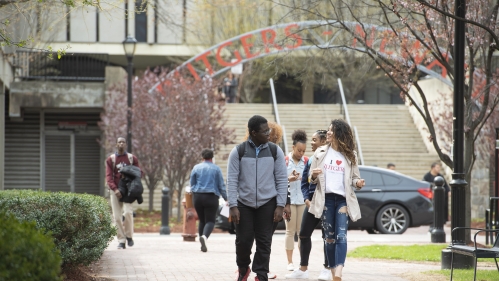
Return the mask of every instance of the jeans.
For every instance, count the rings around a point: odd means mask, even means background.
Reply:
[[[348,222],[349,218],[347,213],[346,206],[347,206],[345,197],[332,193],[327,193],[325,197],[325,206],[322,218],[325,237],[325,243],[327,262],[327,266],[330,268],[334,268],[340,265],[344,266],[347,250],[347,236]]]
[[[193,204],[199,219],[198,232],[200,236],[204,235],[208,238],[212,232],[214,228],[217,213],[219,206],[219,197],[213,193],[193,193]]]
[[[277,206],[276,198],[274,198],[257,209],[245,205],[238,201],[238,209],[240,213],[240,219],[239,224],[236,224],[236,239],[235,243],[236,249],[236,262],[240,272],[245,272],[251,262],[251,251],[254,240],[256,243],[256,250],[252,265],[252,271],[258,275],[260,281],[268,281],[269,265],[273,231],[273,219],[275,210]]]
[[[311,236],[316,227],[322,220],[314,217],[316,216],[308,212],[308,207],[304,207],[303,216],[299,235],[300,241],[300,259],[301,257],[300,266],[308,266],[310,253],[312,248]],[[327,267],[327,262],[325,246],[323,244],[324,252],[324,266]],[[324,230],[322,230],[322,237],[324,240]]]

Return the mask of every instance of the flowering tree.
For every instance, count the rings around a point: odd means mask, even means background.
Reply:
[[[207,147],[217,152],[222,145],[232,143],[235,137],[232,130],[225,127],[225,120],[223,116],[224,108],[223,104],[219,103],[215,91],[217,83],[211,79],[196,80],[185,78],[185,76],[176,75],[166,79],[156,90],[162,97],[165,106],[162,117],[164,129],[166,133],[164,139],[164,159],[165,167],[164,182],[171,188],[172,196],[176,193],[178,205],[177,219],[180,219],[180,204],[183,189],[187,183],[193,166],[201,161],[201,151]],[[165,72],[161,76],[165,76]]]
[[[414,106],[425,122],[434,147],[440,158],[446,165],[452,167],[453,163],[448,150],[442,147],[441,138],[437,129],[437,122],[452,122],[451,118],[444,120],[432,118],[427,99],[427,94],[419,81],[430,70],[440,73],[443,82],[454,81],[453,59],[454,55],[453,41],[454,9],[454,1],[446,0],[419,0],[415,1],[395,0],[356,1],[338,0],[335,1],[312,1],[304,5],[275,3],[288,9],[291,14],[306,14],[309,18],[329,22],[315,29],[338,30],[343,41],[335,47],[353,50],[367,55],[401,91],[401,97]],[[499,101],[499,91],[497,84],[499,73],[493,64],[494,52],[498,50],[499,42],[499,26],[498,19],[499,1],[479,0],[468,0],[467,4],[466,28],[466,63],[467,77],[465,89],[465,132],[464,169],[467,182],[471,182],[471,173],[476,157],[475,143]],[[466,191],[466,225],[469,226],[471,220],[470,201],[471,193],[469,187]],[[296,32],[303,33],[317,31],[308,29]]]
[[[230,143],[234,138],[232,130],[225,128],[225,121],[223,117],[224,107],[216,101],[212,79],[199,81],[190,80],[179,75],[167,77],[167,72],[161,71],[146,71],[142,77],[135,77],[133,84],[132,150],[138,158],[145,175],[144,179],[149,192],[149,210],[152,211],[154,190],[160,181],[164,181],[166,185],[170,187],[170,197],[173,201],[173,195],[177,195],[178,211],[180,217],[180,204],[183,188],[188,180],[192,167],[200,161],[202,148],[210,148],[217,152],[221,145]],[[105,132],[105,138],[100,142],[109,152],[113,150],[117,137],[126,135],[126,110],[127,106],[126,91],[126,82],[115,86],[107,93],[105,111],[101,116],[100,128]],[[158,87],[151,91],[152,86],[162,81]]]

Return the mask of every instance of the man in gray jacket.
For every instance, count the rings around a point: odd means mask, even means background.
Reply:
[[[268,277],[273,228],[273,222],[281,221],[283,214],[283,209],[286,203],[287,191],[287,171],[283,151],[276,145],[268,141],[270,132],[267,121],[263,116],[254,115],[248,122],[248,129],[250,136],[247,141],[235,147],[229,155],[227,180],[228,196],[230,211],[230,219],[236,224],[236,261],[239,271],[236,281],[246,281],[251,271],[249,267],[251,260],[251,251],[254,240],[256,243],[256,249],[251,270],[256,273],[255,281],[267,281]]]

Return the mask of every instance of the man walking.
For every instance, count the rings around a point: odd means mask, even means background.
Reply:
[[[133,209],[131,203],[124,203],[119,200],[124,196],[119,191],[118,186],[121,176],[119,169],[128,165],[133,165],[139,167],[138,159],[133,155],[125,151],[127,144],[125,138],[119,136],[116,146],[118,151],[110,156],[106,159],[106,181],[109,188],[111,205],[114,219],[117,229],[117,236],[119,244],[117,249],[126,249],[126,241],[129,247],[134,246],[133,237]],[[122,218],[124,214],[125,219],[124,223]]]
[[[441,167],[440,163],[436,162],[435,162],[431,164],[431,168],[429,172],[424,175],[423,180],[432,184],[432,188],[434,185],[434,179],[438,176],[442,176],[440,177],[445,178],[440,174],[441,168]],[[444,222],[448,221],[448,200],[450,191],[449,187],[444,178],[444,184],[445,194],[444,199],[445,197],[444,208]],[[431,232],[433,228],[433,223],[430,227],[429,232]]]
[[[246,281],[251,271],[249,267],[251,260],[251,251],[254,240],[256,243],[256,249],[251,270],[256,273],[255,281],[267,281],[268,277],[273,228],[273,222],[281,221],[287,195],[287,170],[283,151],[275,144],[268,142],[270,131],[267,121],[264,117],[256,115],[249,119],[248,124],[249,137],[247,141],[235,147],[229,155],[227,181],[230,212],[230,219],[236,224],[236,260],[238,271],[237,281]]]

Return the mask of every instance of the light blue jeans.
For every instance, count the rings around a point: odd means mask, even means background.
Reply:
[[[327,193],[325,197],[325,206],[322,218],[322,225],[325,237],[326,260],[328,268],[334,268],[340,265],[344,266],[347,250],[347,236],[348,222],[349,218],[347,212],[340,212],[340,208],[347,206],[345,197],[332,193]]]

